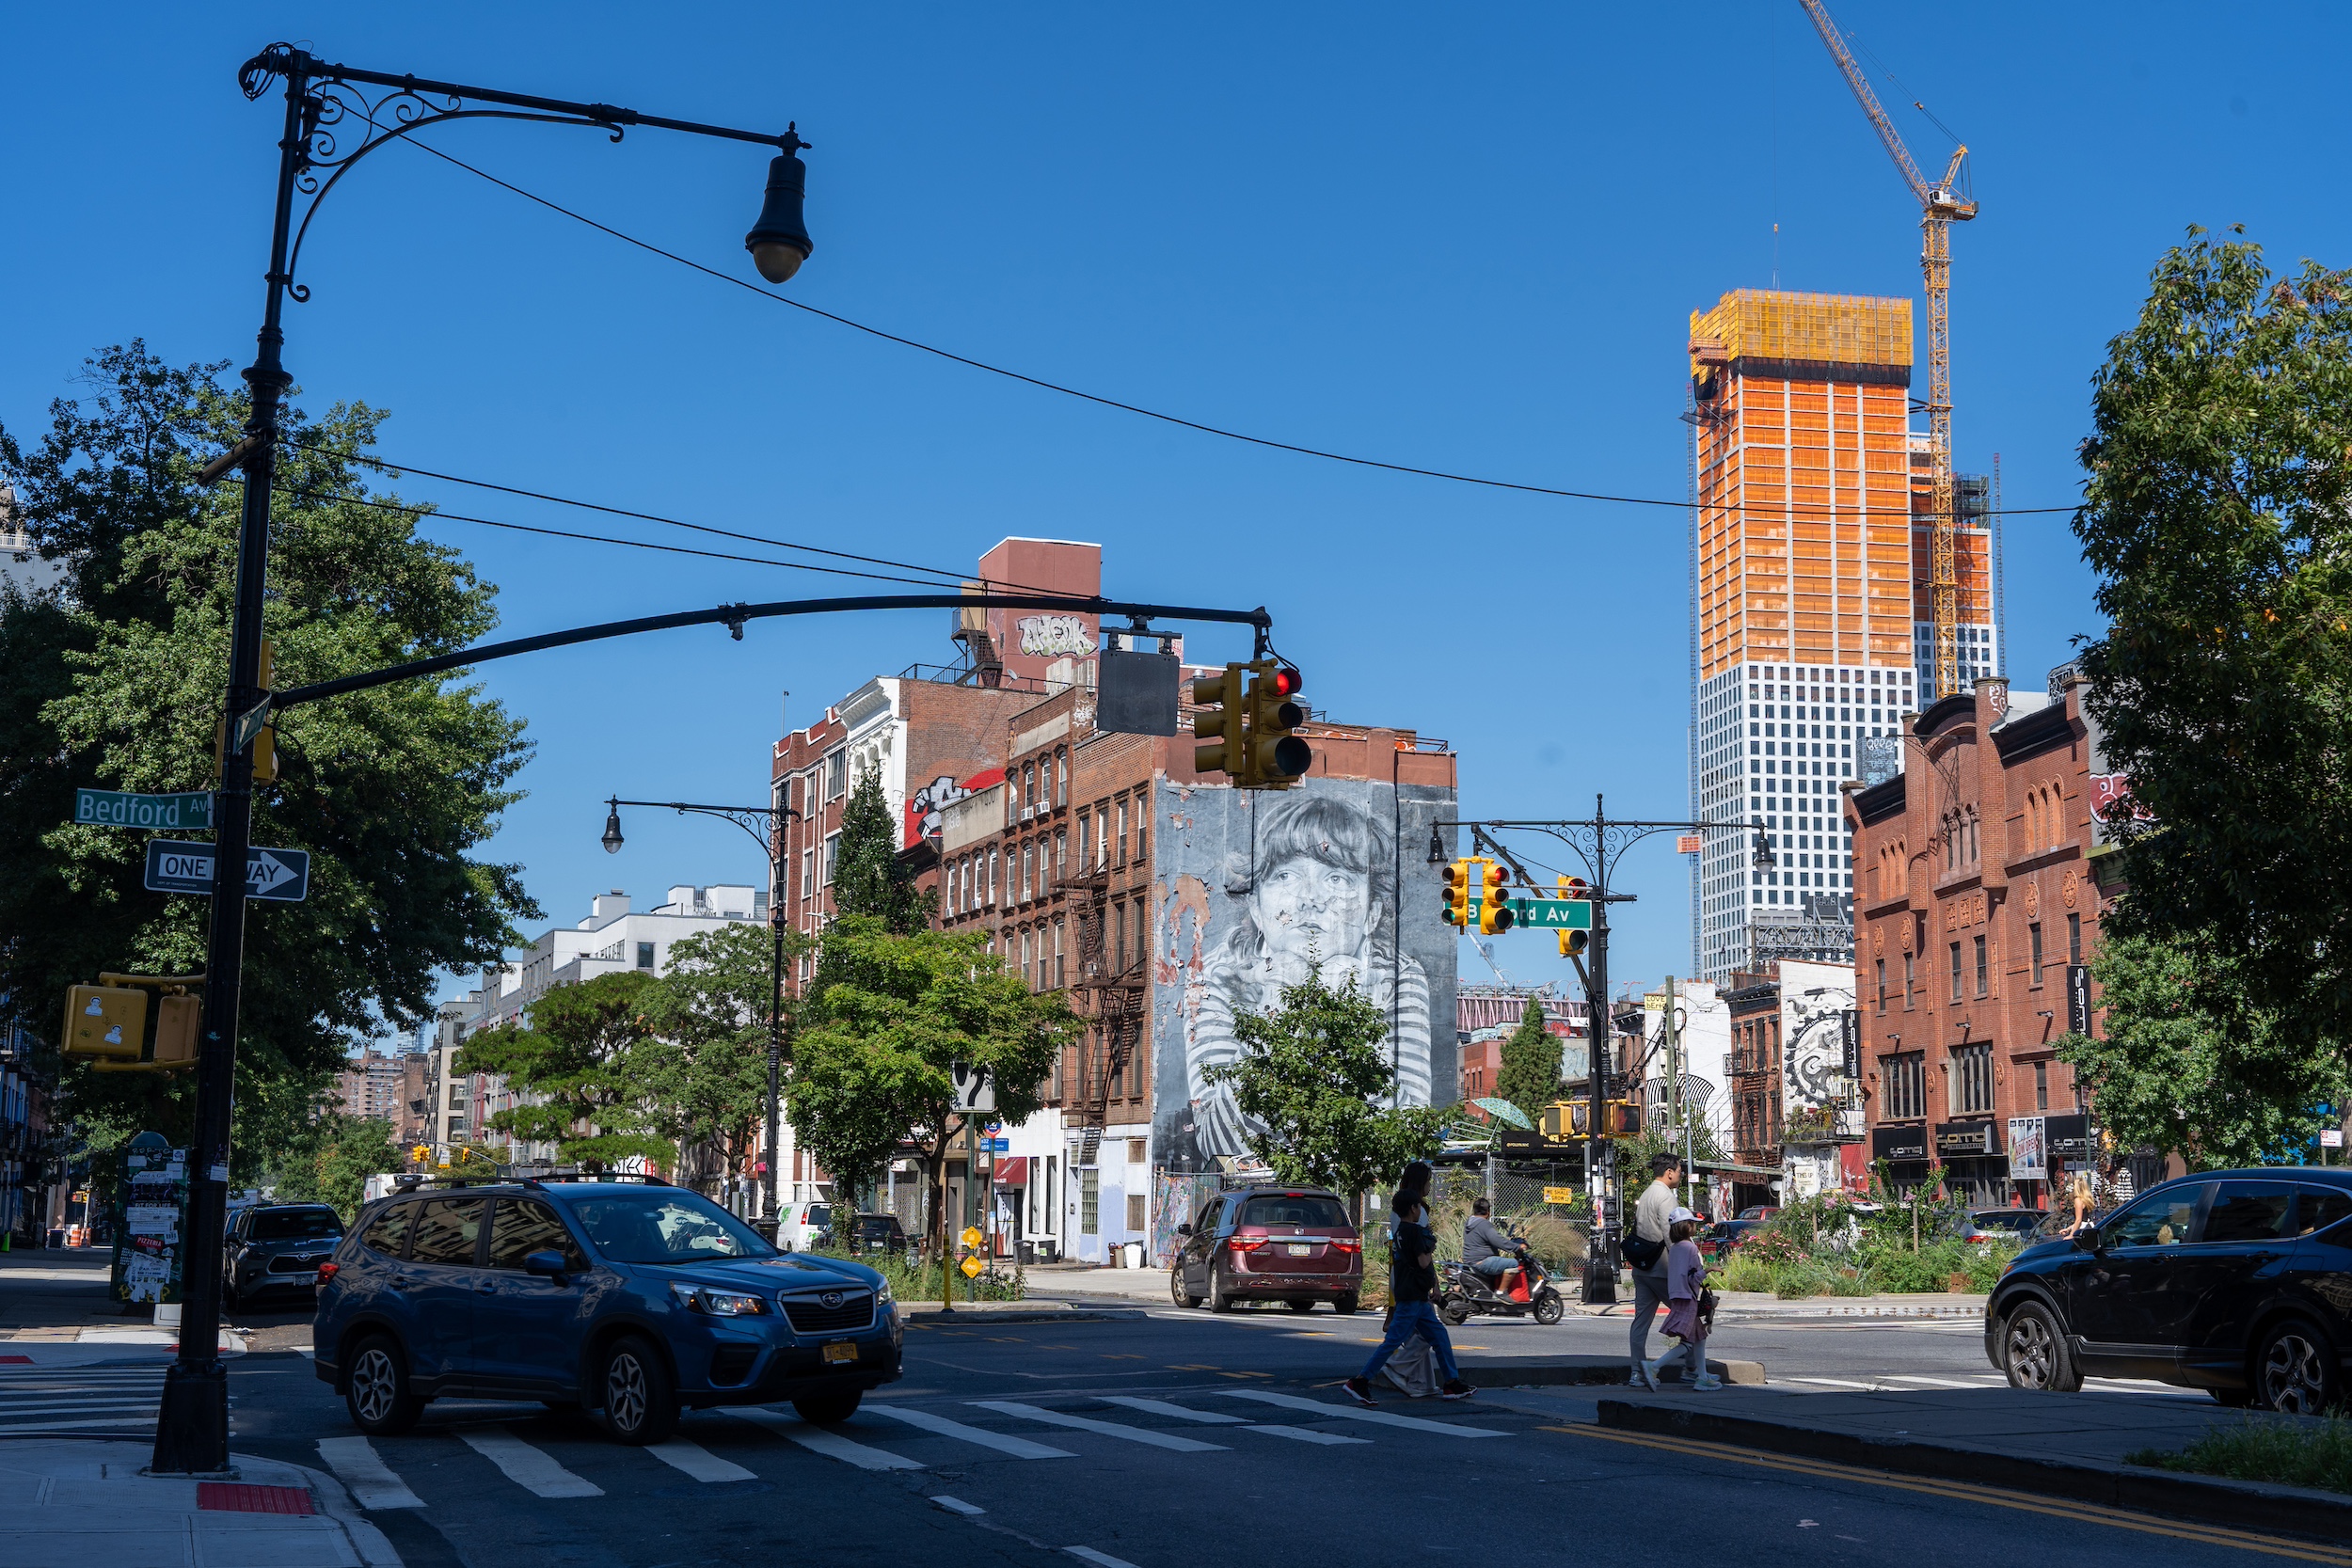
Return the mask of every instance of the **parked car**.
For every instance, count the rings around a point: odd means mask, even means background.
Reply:
[[[2339,1404],[2345,1396],[2352,1357],[2352,1171],[2299,1167],[2212,1172],[2165,1182],[2065,1238],[2041,1241],[2018,1254],[1987,1301],[1984,1334],[1987,1357],[2016,1387],[2069,1391],[2090,1376],[2133,1376],[2205,1389],[2221,1403],[2312,1414]]]
[[[2013,1237],[2027,1243],[2062,1237],[2070,1233],[2074,1223],[2072,1210],[2044,1211],[2018,1208],[1977,1210],[1972,1215],[1974,1229],[1968,1239],[1973,1242],[1985,1241]]]
[[[1280,1301],[1295,1311],[1309,1311],[1319,1301],[1328,1301],[1343,1314],[1358,1311],[1362,1287],[1362,1241],[1338,1195],[1313,1188],[1249,1187],[1209,1198],[1192,1223],[1178,1227],[1179,1244],[1170,1272],[1171,1297],[1180,1306],[1223,1312],[1245,1301]]]
[[[1739,1212],[1737,1218],[1745,1221],[1769,1221],[1780,1212],[1779,1207],[1774,1205],[1749,1206]]]
[[[599,1413],[612,1435],[628,1444],[660,1443],[674,1432],[681,1408],[789,1402],[806,1421],[835,1424],[855,1412],[865,1391],[899,1377],[903,1328],[886,1281],[858,1263],[779,1251],[735,1215],[693,1192],[645,1179],[419,1183],[365,1210],[331,1260],[321,1266],[313,1337],[316,1374],[343,1396],[354,1424],[372,1436],[410,1427],[426,1402],[439,1397],[523,1398]]]
[[[306,1299],[312,1295],[318,1269],[342,1241],[344,1229],[336,1210],[321,1203],[251,1206],[234,1215],[224,1238],[223,1304],[232,1310],[250,1306],[266,1296],[296,1293]]]
[[[849,1250],[855,1253],[881,1253],[886,1256],[903,1254],[908,1250],[909,1238],[896,1214],[874,1214],[861,1213],[850,1222]]]
[[[1764,1227],[1765,1220],[1741,1218],[1717,1222],[1701,1232],[1697,1242],[1702,1257],[1711,1262],[1718,1262],[1727,1258],[1746,1237]]]
[[[833,1238],[833,1211],[831,1205],[821,1202],[796,1202],[779,1206],[775,1238],[781,1249],[787,1252],[803,1251],[828,1245]]]

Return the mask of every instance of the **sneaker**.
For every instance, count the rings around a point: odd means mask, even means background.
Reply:
[[[1375,1404],[1369,1381],[1361,1376],[1355,1376],[1344,1381],[1342,1386],[1345,1392],[1360,1405],[1371,1407]]]
[[[1665,1356],[1646,1359],[1641,1366],[1639,1381],[1642,1386],[1654,1392],[1661,1389],[1660,1371]]]
[[[1692,1391],[1712,1391],[1719,1390],[1724,1386],[1721,1377],[1711,1373],[1702,1373],[1691,1382],[1690,1386]]]
[[[1440,1398],[1447,1401],[1459,1401],[1472,1396],[1474,1389],[1464,1381],[1457,1379],[1446,1383],[1440,1392]]]

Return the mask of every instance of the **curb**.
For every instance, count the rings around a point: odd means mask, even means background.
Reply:
[[[1613,1386],[1627,1386],[1631,1370],[1622,1358],[1594,1357],[1566,1362],[1549,1362],[1521,1366],[1507,1363],[1462,1361],[1457,1354],[1457,1362],[1464,1381],[1477,1387]],[[1761,1386],[1767,1384],[1765,1366],[1758,1361],[1708,1359],[1708,1369],[1732,1386]],[[1668,1388],[1679,1387],[1679,1383],[1668,1383]]]
[[[1597,1424],[1610,1429],[1697,1438],[1761,1450],[1833,1461],[1872,1469],[1968,1481],[2202,1523],[2295,1532],[2339,1543],[2352,1536],[2352,1498],[2309,1489],[2117,1465],[2031,1458],[1966,1444],[1936,1445],[1780,1423],[1739,1416],[1602,1400],[1597,1404]]]

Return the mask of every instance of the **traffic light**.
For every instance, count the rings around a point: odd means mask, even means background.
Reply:
[[[1566,958],[1581,956],[1589,944],[1589,930],[1562,927],[1555,931],[1560,956]],[[1582,878],[1561,876],[1556,880],[1557,897],[1565,900],[1583,900],[1590,896],[1590,886]]]
[[[1301,689],[1304,679],[1295,668],[1269,658],[1253,663],[1247,707],[1245,786],[1288,788],[1309,770],[1313,759],[1311,745],[1292,733],[1304,720],[1304,711],[1293,699]]]
[[[104,986],[75,986],[70,989],[62,1047],[62,1054],[113,1060],[137,1061],[144,1050],[147,1004],[146,992],[137,989]]]
[[[421,1143],[412,1146],[407,1152],[411,1164],[421,1165],[430,1161],[431,1151],[429,1146]]]
[[[1629,1101],[1618,1100],[1605,1102],[1603,1108],[1606,1135],[1613,1137],[1637,1137],[1642,1130],[1642,1107]]]
[[[203,985],[202,975],[172,977],[107,974],[102,974],[98,986],[76,986],[70,990],[64,1054],[90,1058],[94,1071],[162,1071],[197,1065],[202,1001],[193,991]],[[149,1030],[149,992],[154,992],[153,1028]]]
[[[1245,745],[1245,731],[1248,715],[1244,684],[1245,665],[1228,663],[1222,674],[1198,677],[1192,683],[1192,703],[1204,710],[1195,715],[1193,726],[1196,736],[1210,743],[1195,745],[1195,769],[1200,773],[1225,772],[1236,785],[1245,784],[1248,762]]]
[[[252,747],[253,783],[257,784],[274,783],[278,776],[276,765],[274,725],[264,724],[256,736]],[[225,715],[215,722],[215,777],[223,776],[227,751],[228,721]],[[262,644],[260,685],[264,691],[272,690],[274,649],[271,640],[265,638]]]
[[[1458,928],[1467,928],[1470,919],[1470,906],[1471,861],[1459,859],[1440,868],[1443,900],[1443,918],[1446,923]]]
[[[1507,930],[1514,925],[1514,914],[1507,902],[1506,873],[1502,865],[1486,862],[1482,876],[1482,898],[1479,915],[1479,928],[1483,934],[1492,935]]]
[[[1581,1135],[1581,1105],[1568,1101],[1556,1101],[1541,1113],[1539,1123],[1542,1135],[1554,1141],[1565,1141]]]

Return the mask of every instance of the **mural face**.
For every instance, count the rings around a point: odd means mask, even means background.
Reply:
[[[1853,1006],[1854,972],[1850,967],[1783,960],[1780,968],[1784,1079],[1783,1118],[1789,1143],[1825,1141],[1838,1133],[1848,1082],[1845,1073],[1845,1013]]]
[[[1314,779],[1290,791],[1259,793],[1161,784],[1153,899],[1159,924],[1153,1015],[1157,1144],[1170,1170],[1215,1170],[1245,1154],[1251,1128],[1234,1106],[1230,1086],[1208,1082],[1208,1068],[1240,1059],[1235,1017],[1279,1006],[1282,990],[1316,973],[1332,988],[1355,987],[1390,1019],[1390,1052],[1401,1103],[1430,1104],[1435,1085],[1450,1102],[1457,1077],[1454,1031],[1455,933],[1438,919],[1438,871],[1419,849],[1398,858],[1398,845],[1424,846],[1432,820],[1454,816],[1454,791],[1362,781]]]

